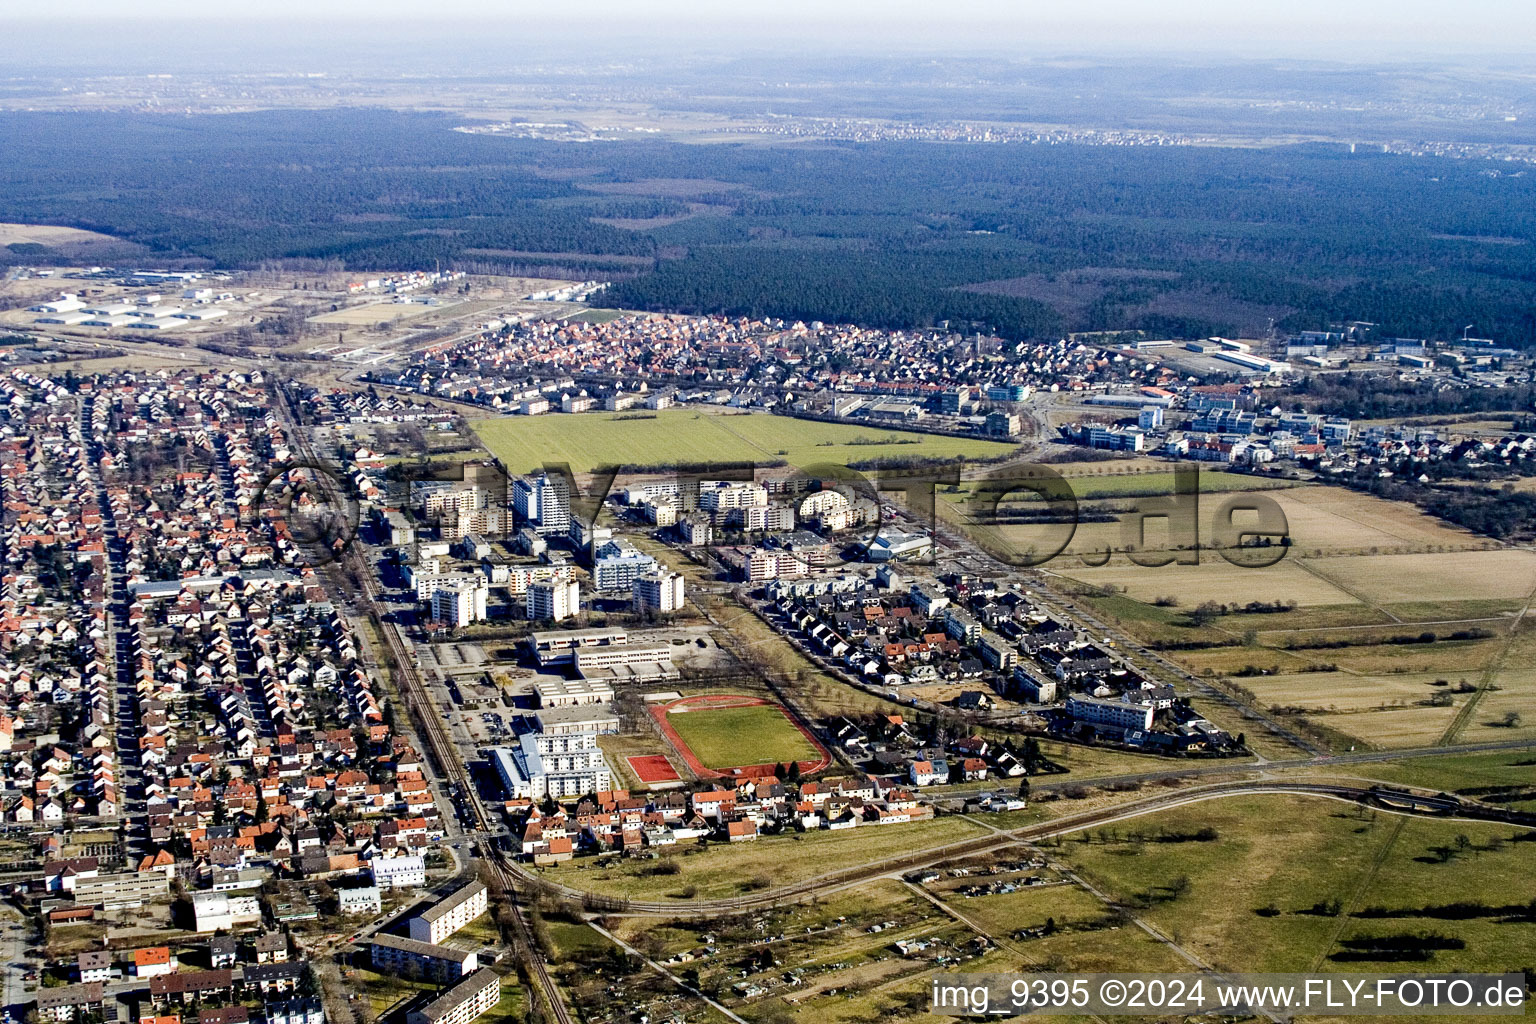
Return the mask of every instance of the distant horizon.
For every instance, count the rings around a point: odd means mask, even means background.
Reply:
[[[609,0],[578,0],[555,12],[543,6],[448,0],[430,17],[400,0],[311,4],[279,0],[257,9],[212,9],[175,0],[146,0],[130,18],[106,0],[62,0],[45,15],[31,11],[0,13],[7,41],[0,48],[6,61],[23,68],[121,63],[130,66],[161,56],[199,61],[189,45],[246,54],[257,63],[316,61],[336,66],[389,53],[413,68],[424,57],[447,62],[482,60],[488,51],[515,58],[519,46],[547,47],[570,60],[630,51],[725,57],[854,53],[861,55],[1105,60],[1137,56],[1161,59],[1303,60],[1363,65],[1417,63],[1455,64],[1515,61],[1530,66],[1529,39],[1536,38],[1536,6],[1488,0],[1451,7],[1418,0],[1395,4],[1374,0],[1341,3],[1295,0],[1282,14],[1249,11],[1200,0],[1163,4],[1152,11],[1132,0],[1087,0],[1068,13],[1041,5],[993,0],[958,0],[942,8],[901,0],[878,5],[849,1],[828,12],[801,0],[744,11],[695,2],[651,3],[645,16]]]
[[[786,72],[801,63],[847,58],[866,60],[1009,61],[1021,65],[1067,63],[1113,66],[1144,60],[1158,67],[1266,66],[1360,71],[1377,68],[1386,70],[1447,69],[1529,77],[1536,94],[1536,70],[1526,71],[1530,55],[1514,48],[1506,52],[1444,49],[1431,53],[1405,50],[1375,54],[1368,59],[1325,51],[1264,53],[1233,47],[1207,49],[1103,44],[1094,50],[1063,44],[1026,52],[955,45],[918,50],[893,43],[811,48],[757,38],[751,45],[729,46],[724,42],[695,41],[663,54],[655,51],[656,41],[645,37],[615,38],[573,53],[566,35],[537,36],[523,31],[518,38],[518,62],[573,68],[611,62],[635,63],[637,70],[653,63],[669,67],[737,61],[786,60]],[[435,37],[425,23],[409,38],[355,36],[344,49],[322,49],[319,44],[298,45],[261,38],[261,22],[245,23],[240,39],[210,38],[196,31],[153,32],[157,46],[110,53],[96,46],[60,50],[57,26],[0,19],[11,42],[0,49],[13,77],[52,73],[241,75],[364,74],[444,77],[495,75],[503,69],[489,63],[509,56],[501,44],[481,34],[467,45],[445,28]],[[96,31],[122,40],[108,25],[68,33],[75,44]],[[177,47],[196,47],[196,54],[179,53]]]

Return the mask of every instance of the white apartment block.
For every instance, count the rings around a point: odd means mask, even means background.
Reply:
[[[430,602],[433,594],[440,587],[450,587],[462,584],[470,585],[485,581],[484,574],[479,572],[444,572],[440,570],[436,559],[428,559],[411,571],[410,582],[415,588],[417,602]]]
[[[626,539],[620,538],[607,541],[594,552],[592,575],[594,588],[599,591],[618,591],[632,588],[635,581],[639,576],[656,570],[658,564],[656,560],[642,552]]]
[[[531,584],[543,582],[568,582],[572,580],[574,572],[573,567],[567,564],[541,564],[537,565],[516,565],[507,567],[507,581],[509,593],[514,596],[524,595]]]
[[[456,628],[485,620],[487,611],[488,584],[484,577],[476,574],[473,579],[438,586],[433,590],[431,602],[433,620]]]
[[[379,932],[373,936],[371,948],[371,963],[379,972],[413,978],[427,979],[443,984],[455,982],[478,969],[478,955],[474,952]]]
[[[809,572],[807,564],[796,556],[788,552],[757,549],[749,553],[746,566],[748,581],[760,582],[772,579],[803,576]]]
[[[755,483],[727,481],[705,481],[700,484],[698,499],[699,509],[717,513],[754,506],[767,505],[768,493],[766,487]]]
[[[675,479],[645,482],[632,485],[625,489],[621,496],[624,503],[630,505],[652,502],[662,499],[680,499],[684,489],[679,481]]]
[[[575,732],[552,733],[525,731],[520,734],[516,745],[493,748],[491,760],[508,798],[540,800],[547,796],[559,798],[579,796],[612,788],[612,776],[594,732]]]
[[[661,528],[673,527],[679,519],[680,511],[676,503],[670,499],[660,499],[656,501],[644,503],[641,507],[647,521]]]
[[[377,915],[382,911],[381,889],[376,885],[347,889],[337,889],[338,911],[342,916],[358,914]]]
[[[679,611],[685,606],[685,579],[681,573],[666,571],[657,571],[644,574],[635,579],[633,590],[633,606],[635,611],[642,614],[648,611],[671,613]]]
[[[685,543],[692,546],[701,546],[708,545],[713,542],[714,532],[713,525],[705,515],[680,517],[676,525],[676,529]]]
[[[510,532],[512,517],[509,510],[502,508],[482,508],[471,510],[461,510],[454,514],[445,514],[440,522],[440,533],[444,540],[458,540],[470,534],[478,534],[496,536],[504,535]]]
[[[1116,699],[1104,699],[1074,694],[1067,699],[1066,710],[1070,716],[1081,721],[1145,731],[1151,728],[1156,709],[1152,704],[1139,704]]]
[[[732,511],[729,517],[732,522],[738,522],[743,530],[749,532],[776,532],[793,530],[796,525],[796,513],[794,507],[787,505],[761,505],[746,507]]]
[[[456,522],[459,514],[486,507],[486,493],[478,487],[469,487],[434,492],[427,495],[424,504],[425,515],[430,519],[442,519],[451,518]]]
[[[409,1012],[405,1024],[467,1024],[498,1004],[501,992],[501,977],[489,968],[482,968],[418,1010]]]
[[[265,1024],[326,1024],[326,1019],[322,1003],[316,998],[298,998],[275,1003],[268,1003],[264,1008]]]
[[[580,596],[579,585],[575,581],[563,582],[550,581],[531,583],[526,588],[527,619],[531,621],[551,621],[558,622],[578,614],[580,610]]]
[[[488,905],[488,889],[480,881],[471,881],[407,922],[409,937],[419,942],[438,944],[486,912]]]
[[[557,535],[569,532],[571,521],[571,505],[567,486],[563,478],[541,474],[516,478],[513,487],[513,502],[518,522],[533,526],[540,535]]]
[[[420,887],[425,885],[426,879],[424,858],[418,855],[413,856],[375,857],[370,863],[371,874],[376,885],[381,889]]]
[[[849,511],[850,505],[844,494],[834,490],[822,490],[810,494],[801,501],[798,511],[799,517],[803,520],[819,519],[832,513]]]

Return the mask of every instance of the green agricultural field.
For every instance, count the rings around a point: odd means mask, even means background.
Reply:
[[[1536,750],[1455,755],[1407,760],[1395,763],[1361,766],[1358,773],[1364,777],[1435,790],[1445,791],[1496,803],[1513,796],[1518,798],[1513,805],[1522,810],[1530,809],[1534,804],[1524,798],[1524,794],[1536,794]]]
[[[1348,961],[1349,944],[1370,936],[1433,933],[1466,943],[1462,948],[1441,950],[1414,970],[1516,971],[1526,964],[1536,941],[1536,919],[1498,907],[1524,905],[1536,897],[1536,882],[1528,868],[1530,842],[1513,840],[1526,832],[1512,826],[1407,818],[1326,800],[1292,797],[1257,796],[1208,802],[1169,813],[1081,833],[1062,842],[1055,852],[1091,881],[1219,969],[1247,971],[1362,971],[1402,969],[1398,961]],[[1463,920],[1434,915],[1434,907],[1458,901],[1492,904],[1488,912]],[[1192,838],[1203,827],[1215,832],[1206,842]],[[1371,911],[1382,907],[1396,917]]]
[[[1129,497],[1167,496],[1175,493],[1175,474],[1171,469],[1100,475],[1060,473],[1060,467],[1050,465],[1051,470],[1061,474],[1079,501]],[[1198,491],[1202,494],[1210,494],[1291,488],[1300,485],[1296,481],[1218,470],[1197,468]],[[959,490],[944,493],[948,500],[958,502],[969,500],[975,489],[974,485],[962,485]],[[1019,491],[1010,496],[1010,502],[1026,503],[1041,500],[1031,492]]]
[[[653,413],[635,412],[503,417],[473,421],[471,425],[484,444],[514,472],[528,472],[547,462],[567,462],[575,473],[585,473],[600,465],[668,466],[683,463],[750,461],[763,462],[783,461],[798,467],[889,459],[942,458],[994,458],[1011,452],[1013,444],[843,424],[832,424],[761,413],[730,414],[682,408]]]
[[[747,707],[708,709],[698,708],[668,713],[667,722],[707,768],[720,769],[749,765],[815,760],[821,756],[777,706],[760,705]]]

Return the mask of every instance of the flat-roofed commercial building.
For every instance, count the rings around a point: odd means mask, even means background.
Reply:
[[[542,709],[532,712],[532,716],[538,722],[537,731],[550,735],[557,735],[588,732],[600,734],[611,734],[619,732],[619,720],[609,704],[601,703]]]
[[[161,871],[128,872],[101,874],[91,877],[81,877],[76,880],[73,889],[75,901],[79,905],[97,906],[103,909],[115,909],[137,907],[145,903],[166,897],[169,893],[169,880]]]
[[[539,708],[553,708],[605,703],[611,701],[614,695],[612,687],[608,683],[580,678],[575,679],[541,678],[534,683],[534,690]],[[584,657],[599,655],[615,658],[619,664],[626,660],[618,654],[631,648],[625,647],[578,651],[575,657],[577,671],[581,671]]]
[[[572,661],[576,651],[593,648],[625,645],[628,641],[627,631],[619,628],[593,628],[587,629],[537,631],[530,634],[528,641],[530,652],[540,666]]]
[[[679,674],[672,661],[672,648],[665,645],[626,645],[622,647],[584,649],[576,652],[572,660],[579,679],[567,682],[582,682],[590,686],[606,688],[612,694],[612,682],[617,679],[640,679],[653,680],[678,678]]]
[[[261,903],[256,897],[226,891],[222,892],[199,892],[192,895],[196,930],[200,932],[228,931],[241,924],[256,924],[262,920]]]
[[[30,312],[58,313],[65,313],[83,310],[85,304],[73,295],[65,294],[56,299],[27,307]]]

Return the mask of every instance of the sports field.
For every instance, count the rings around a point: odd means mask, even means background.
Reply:
[[[781,706],[750,697],[708,695],[687,698],[651,709],[666,735],[693,769],[702,776],[721,775],[733,769],[801,762],[802,771],[820,770],[830,761],[827,755]]]
[[[797,419],[763,413],[735,414],[680,408],[651,413],[640,411],[568,415],[516,416],[474,420],[471,425],[486,447],[515,472],[528,472],[547,462],[568,462],[575,473],[585,473],[600,465],[668,466],[686,463],[783,461],[799,468],[829,463],[841,466],[866,460],[964,457],[993,458],[1010,452],[1014,444]]]
[[[665,755],[637,755],[626,758],[631,770],[642,783],[649,785],[679,781],[681,777]]]

